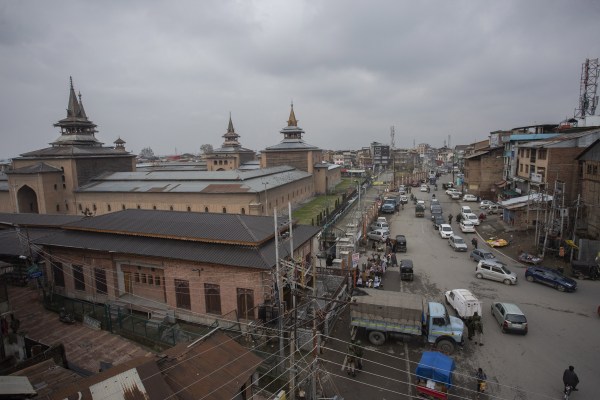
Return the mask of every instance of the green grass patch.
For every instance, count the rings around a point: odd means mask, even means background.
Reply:
[[[292,214],[294,219],[298,220],[298,223],[308,225],[317,224],[317,217],[322,211],[324,215],[328,208],[331,213],[335,208],[336,204],[336,200],[342,201],[343,195],[347,190],[347,189],[357,185],[352,178],[343,178],[341,182],[333,189],[334,194],[322,195],[317,196],[310,201],[294,211]]]

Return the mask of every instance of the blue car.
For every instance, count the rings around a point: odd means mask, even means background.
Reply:
[[[562,292],[566,291],[571,292],[576,290],[577,284],[575,280],[566,277],[554,269],[538,266],[532,266],[527,268],[525,275],[526,279],[530,282],[539,282],[552,287]]]

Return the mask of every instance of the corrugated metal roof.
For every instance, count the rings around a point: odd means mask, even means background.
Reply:
[[[222,332],[218,331],[202,342],[189,347],[185,344],[178,345],[164,352],[168,356],[158,362],[166,381],[177,394],[178,398],[185,400],[205,399],[224,400],[236,399],[241,388],[250,378],[264,360]]]
[[[27,237],[32,241],[48,235],[57,231],[48,229],[29,229],[26,231],[22,230],[20,234],[11,228],[10,230],[0,230],[0,255],[14,257],[18,257],[22,255],[29,255],[29,248],[27,244]]]
[[[70,384],[75,383],[81,380],[81,376],[77,374],[73,371],[62,367],[56,364],[53,359],[50,359],[12,373],[11,375],[26,377],[37,392],[37,398],[41,399]]]
[[[19,168],[14,169],[7,171],[9,175],[10,174],[32,174],[52,172],[53,173],[58,173],[62,172],[61,169],[54,167],[43,162],[40,162],[35,164]]]
[[[200,193],[209,186],[238,184],[243,191],[256,193],[265,190],[265,183],[268,190],[293,182],[312,177],[309,173],[287,166],[280,166],[266,169],[236,170],[228,171],[192,171],[188,170],[166,171],[161,170],[141,172],[120,172],[103,175],[95,178],[89,183],[79,188],[77,192],[155,192]],[[212,189],[212,193],[217,193],[216,189]]]
[[[17,158],[42,157],[88,156],[94,155],[99,156],[109,156],[113,157],[117,156],[133,158],[137,156],[117,150],[111,147],[89,146],[57,146],[55,147],[50,147],[21,154],[21,157]]]
[[[52,246],[81,249],[119,254],[136,255],[222,265],[270,270],[275,264],[275,242],[273,238],[261,246],[246,246],[225,244],[201,243],[184,240],[142,237],[138,236],[125,236],[116,234],[75,231],[61,231],[33,241],[38,245]],[[295,250],[316,235],[319,229],[311,226],[298,226],[293,229]],[[279,256],[284,259],[289,253],[289,238],[279,242]]]
[[[0,224],[25,226],[34,227],[58,227],[70,223],[84,219],[85,217],[81,216],[67,215],[43,214],[27,213],[0,213]]]
[[[114,233],[130,235],[169,238],[176,238],[182,240],[188,240],[237,244],[258,244],[266,240],[274,235],[273,217],[264,216],[256,216],[236,214],[207,213],[156,210],[129,209],[88,218],[65,225],[64,229]],[[278,219],[279,226],[283,226],[288,222],[285,218]]]

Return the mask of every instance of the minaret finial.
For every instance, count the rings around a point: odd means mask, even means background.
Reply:
[[[291,103],[291,107],[290,116],[288,122],[288,126],[298,126],[298,122],[295,116],[294,110],[293,107],[293,100]]]

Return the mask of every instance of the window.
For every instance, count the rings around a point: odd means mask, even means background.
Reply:
[[[69,209],[69,207],[68,203],[65,203],[65,208],[68,212]]]
[[[54,184],[54,190],[56,191],[58,186],[56,185],[58,184]]]
[[[59,287],[65,287],[65,283],[64,276],[63,267],[62,263],[52,263],[52,269],[54,281],[54,284]]]
[[[93,211],[97,211],[97,209],[96,204],[93,204]]]
[[[107,204],[107,209],[110,213],[111,209],[111,205],[109,204]]]
[[[146,274],[143,274],[142,272],[141,277],[141,283],[142,283],[146,284],[147,282],[147,278]]]
[[[538,159],[542,160],[546,160],[547,156],[547,149],[539,149],[538,152]]]
[[[156,210],[157,209],[156,205],[153,205],[153,210]]]
[[[125,210],[126,208],[125,204],[122,204],[122,210]]]
[[[63,183],[63,189],[66,189],[66,184]]]
[[[58,203],[56,206],[56,211],[59,212],[60,210],[60,206]]]
[[[83,271],[83,267],[80,265],[73,265],[72,267],[74,283],[75,290],[85,291],[85,280]]]
[[[140,283],[140,274],[137,272],[135,272],[134,275],[134,280],[136,283]]]
[[[209,211],[208,206],[207,208],[206,206],[204,210],[207,214]]]
[[[523,172],[523,164],[520,164],[520,172]]]
[[[176,304],[177,308],[180,308],[190,310],[191,308],[191,303],[189,285],[189,281],[185,280],[181,280],[175,279],[174,283],[175,283]]]
[[[187,208],[188,213],[189,212],[191,212],[191,208],[189,205]]]
[[[170,207],[170,211],[173,211],[174,209],[172,205]]]
[[[106,272],[104,269],[96,268],[94,270],[95,280],[96,292],[99,294],[108,294],[107,285]]]
[[[155,279],[155,285],[157,286],[161,286],[161,280],[160,276],[156,276]]]
[[[223,213],[227,213],[226,207],[223,207],[222,211]]]
[[[592,166],[591,164],[587,164],[587,174],[592,174]]]
[[[241,214],[244,215],[245,215],[245,208],[241,208]]]
[[[82,206],[82,205],[80,202],[78,206],[79,210],[79,211],[83,211]]]
[[[247,289],[237,288],[237,307],[238,317],[246,319],[254,319],[254,297],[252,289]]]
[[[217,160],[214,160],[213,164],[215,165],[219,165],[218,164]]]
[[[137,209],[141,209],[141,207],[138,203],[137,208]]]
[[[153,277],[152,275],[148,275],[148,283],[149,285],[153,285],[154,283]]]
[[[212,314],[216,314],[221,315],[220,285],[206,283],[204,284],[205,294],[206,312]]]

